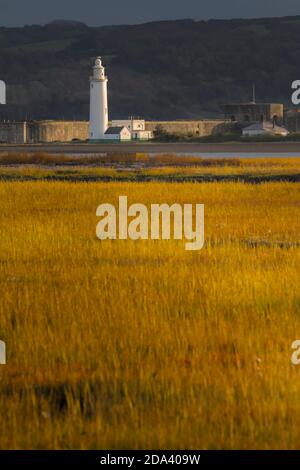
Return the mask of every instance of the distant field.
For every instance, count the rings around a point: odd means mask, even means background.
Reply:
[[[299,249],[300,217],[300,184],[281,182],[256,185],[240,183],[173,184],[154,182],[143,184],[124,182],[99,183],[69,182],[15,182],[1,181],[0,186],[0,339],[7,341],[8,365],[0,367],[0,449],[102,449],[169,448],[174,449],[299,448],[300,437],[299,368],[290,364],[291,343],[300,336],[300,253]],[[200,252],[186,252],[182,241],[98,241],[95,235],[97,205],[103,202],[117,203],[118,195],[128,195],[129,202],[204,203],[206,214],[206,245]],[[276,171],[296,171],[282,163]],[[212,171],[205,168],[192,167],[191,171]],[[230,172],[242,171],[244,167],[231,167]],[[15,172],[30,171],[15,167]],[[11,171],[9,166],[0,171]]]
[[[8,47],[6,50],[11,51],[18,52],[18,51],[30,53],[43,52],[50,52],[50,53],[62,51],[71,45],[74,41],[74,39],[61,39],[63,40],[58,40],[38,42]]]

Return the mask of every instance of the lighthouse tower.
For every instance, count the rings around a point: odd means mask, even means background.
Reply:
[[[105,133],[108,127],[108,110],[107,87],[108,78],[105,75],[105,70],[102,64],[101,58],[97,56],[93,70],[93,75],[90,79],[90,117],[89,136],[90,140],[101,140],[105,138]]]

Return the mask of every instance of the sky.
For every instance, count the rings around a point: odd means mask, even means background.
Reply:
[[[89,25],[96,26],[118,24],[134,24],[152,21],[171,19],[192,18],[196,20],[214,18],[242,18],[256,17],[300,15],[300,0],[294,0],[161,0],[49,0],[0,0],[0,26],[20,26],[26,24],[43,24],[56,19],[66,19],[82,21]]]

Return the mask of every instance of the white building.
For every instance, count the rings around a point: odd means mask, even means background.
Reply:
[[[132,132],[131,134],[132,140],[137,140],[141,141],[142,140],[147,141],[153,139],[153,132],[149,130],[137,130]]]
[[[112,126],[107,129],[105,133],[104,138],[107,142],[107,140],[115,142],[122,141],[122,142],[131,140],[131,133],[126,126]]]
[[[288,136],[289,132],[285,127],[274,124],[272,122],[264,121],[265,122],[261,122],[253,124],[244,128],[242,132],[244,136],[253,137],[265,135],[284,136]]]
[[[108,109],[107,86],[108,79],[105,75],[105,71],[100,57],[98,57],[93,68],[93,75],[90,79],[90,115],[89,136],[90,140],[103,140],[108,127]]]
[[[124,120],[113,120],[112,122],[112,126],[125,126],[131,132],[131,136],[132,140],[151,140],[153,137],[153,132],[148,130],[146,130],[146,127],[145,120],[130,118],[132,119]]]
[[[116,126],[118,127],[123,126],[127,127],[130,132],[135,131],[140,131],[145,130],[145,121],[143,120],[131,118],[130,119],[124,120],[112,120],[112,126]]]

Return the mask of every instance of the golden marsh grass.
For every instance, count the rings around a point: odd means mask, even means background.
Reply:
[[[89,155],[91,156],[54,155],[38,152],[34,154],[22,154],[16,153],[0,154],[0,181],[81,181],[85,182],[118,181],[147,182],[151,181],[180,182],[240,181],[251,183],[256,183],[278,181],[300,182],[299,158],[203,158],[195,156],[182,156],[173,154],[167,155],[127,154]]]
[[[300,368],[290,364],[291,344],[300,334],[299,240],[300,226],[300,185],[295,183],[272,183],[257,185],[238,183],[180,184],[156,183],[142,184],[131,183],[0,182],[0,338],[7,342],[8,364],[0,367],[0,448],[5,449],[138,449],[197,449],[300,448]],[[95,235],[97,206],[104,202],[117,203],[118,195],[128,195],[129,202],[205,203],[205,247],[200,252],[186,252],[182,241],[98,241]]]

